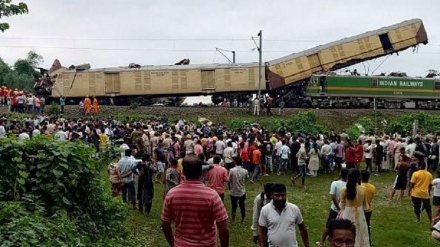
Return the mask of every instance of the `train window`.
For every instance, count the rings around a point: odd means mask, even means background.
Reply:
[[[440,81],[435,81],[435,90],[440,90]]]
[[[379,35],[379,38],[381,42],[383,48],[385,52],[392,52],[394,50],[388,35],[388,33],[383,34]]]
[[[378,79],[377,78],[373,78],[372,81],[372,86],[373,88],[377,88],[378,86]]]

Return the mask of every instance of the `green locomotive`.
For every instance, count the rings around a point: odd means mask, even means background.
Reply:
[[[341,76],[333,75],[329,76],[323,75],[313,75],[306,89],[306,100],[311,107],[320,108],[372,108],[399,109],[403,108],[414,109],[440,109],[440,78],[424,78],[402,77],[378,76]]]

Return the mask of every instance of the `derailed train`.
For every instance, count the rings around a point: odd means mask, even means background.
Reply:
[[[247,101],[251,94],[257,92],[260,87],[263,92],[273,95],[282,95],[288,106],[305,106],[299,98],[304,90],[303,86],[307,84],[313,74],[335,70],[368,60],[398,52],[428,42],[427,34],[422,21],[418,19],[412,19],[390,26],[333,42],[267,62],[261,69],[261,85],[259,81],[260,73],[258,63],[227,64],[183,65],[155,66],[137,66],[95,69],[69,69],[56,65],[49,71],[48,76],[35,86],[37,93],[48,93],[53,99],[62,95],[72,100],[79,100],[88,95],[96,96],[102,100],[108,100],[112,98],[116,104],[123,104],[138,99],[148,103],[152,97],[172,97],[202,95],[212,95],[214,104],[226,100],[231,101],[235,99],[241,102]]]

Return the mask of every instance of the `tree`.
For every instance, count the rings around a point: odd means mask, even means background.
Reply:
[[[17,4],[11,4],[12,0],[0,0],[0,19],[5,17],[9,17],[15,15],[20,15],[28,13],[28,8],[26,4],[22,2],[21,2]],[[3,32],[8,29],[10,27],[8,23],[1,23],[0,21],[0,31]]]
[[[27,55],[27,59],[18,59],[14,64],[14,70],[19,74],[35,75],[37,66],[42,62],[43,62],[43,57],[35,52],[36,51],[30,51]]]
[[[36,70],[38,65],[43,61],[43,57],[34,51],[30,51],[25,59],[18,59],[11,68],[0,58],[0,81],[1,85],[5,85],[11,88],[15,88],[22,89],[28,92],[32,91],[35,79],[41,77],[40,72]]]
[[[5,80],[4,81],[5,75],[7,75],[11,70],[11,69],[8,64],[3,61],[4,60],[0,58],[0,84],[3,84]]]

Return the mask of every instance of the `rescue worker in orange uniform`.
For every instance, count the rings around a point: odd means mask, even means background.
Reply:
[[[96,97],[94,97],[93,102],[93,112],[96,116],[97,115],[99,110],[99,106],[98,101]]]
[[[91,110],[91,101],[89,97],[90,96],[87,96],[84,101],[84,110],[86,115],[89,115]]]

